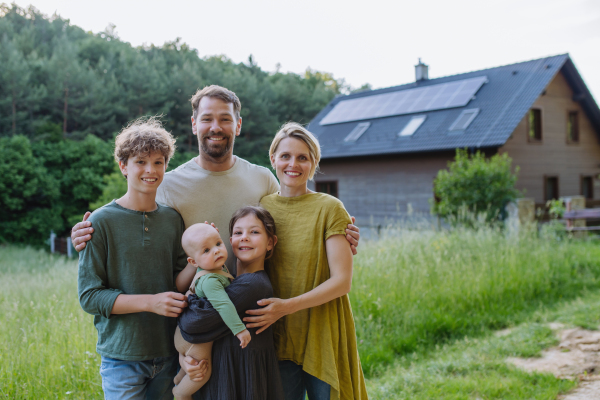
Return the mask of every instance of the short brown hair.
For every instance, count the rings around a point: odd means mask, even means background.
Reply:
[[[312,180],[320,162],[321,154],[319,141],[314,135],[301,125],[295,122],[289,122],[284,124],[276,134],[271,144],[269,152],[269,156],[274,155],[281,141],[282,140],[289,137],[303,141],[308,147],[311,160],[313,164],[309,173],[309,179]],[[271,166],[275,169],[274,165]]]
[[[229,226],[229,233],[231,238],[233,235],[233,229],[236,222],[240,219],[245,217],[250,214],[254,215],[257,219],[261,221],[265,228],[266,233],[269,239],[273,239],[275,246],[276,229],[275,222],[271,214],[265,209],[261,207],[253,206],[247,206],[237,210],[233,215],[230,221]],[[265,259],[267,259],[271,257],[273,253],[273,249],[267,252]]]
[[[116,162],[121,161],[126,164],[129,158],[142,154],[149,154],[152,152],[158,152],[164,155],[166,165],[174,153],[175,147],[175,140],[172,135],[163,128],[161,122],[155,117],[142,117],[132,122],[119,133],[115,140],[115,148],[114,155]]]
[[[241,105],[240,101],[236,94],[232,91],[220,86],[216,85],[211,85],[197,91],[192,97],[190,101],[193,109],[193,116],[195,120],[197,117],[199,104],[202,98],[205,97],[217,98],[227,103],[233,104],[234,114],[236,120],[240,120]]]

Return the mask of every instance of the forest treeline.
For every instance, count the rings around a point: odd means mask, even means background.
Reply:
[[[100,196],[114,169],[114,162],[111,157],[113,137],[131,120],[148,115],[162,115],[163,124],[177,139],[178,153],[169,167],[173,167],[188,159],[189,153],[197,153],[197,142],[191,133],[189,98],[197,89],[212,84],[222,85],[236,92],[242,103],[243,129],[235,145],[235,154],[259,164],[268,164],[268,144],[279,126],[290,120],[307,123],[336,95],[349,89],[342,80],[337,80],[330,74],[308,69],[302,74],[263,71],[250,56],[246,63],[235,64],[225,56],[199,57],[197,52],[179,39],[157,46],[134,47],[120,40],[113,25],[98,34],[87,32],[58,16],[45,16],[33,7],[23,8],[16,5],[0,4],[0,188],[0,242],[42,243],[51,229],[60,234],[67,234],[69,228]]]

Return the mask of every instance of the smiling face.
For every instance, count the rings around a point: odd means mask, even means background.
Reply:
[[[281,193],[290,192],[295,195],[305,194],[307,190],[307,182],[313,167],[308,146],[301,140],[289,137],[281,140],[277,147],[276,151],[271,156],[271,162],[274,167],[281,186]]]
[[[192,121],[193,129],[198,137],[199,145],[202,153],[212,159],[218,160],[224,158],[231,157],[235,136],[239,136],[241,129],[242,118],[235,119],[234,107],[232,103],[228,103],[218,98],[208,97],[203,97],[199,103],[196,118],[192,117]]]
[[[182,240],[188,256],[188,262],[193,265],[207,271],[218,270],[222,269],[228,255],[227,250],[218,232],[214,228],[209,225],[203,224],[197,224],[187,229]]]
[[[158,187],[162,181],[165,173],[166,167],[165,158],[163,154],[159,152],[152,152],[148,154],[141,154],[134,156],[128,158],[126,163],[119,161],[120,170],[127,179],[128,187],[128,192],[136,192],[146,194],[155,194]]]
[[[268,236],[265,228],[262,222],[253,214],[249,214],[235,221],[230,240],[234,254],[243,264],[248,265],[255,263],[263,263],[267,252],[273,249],[276,241],[276,237],[272,238]]]

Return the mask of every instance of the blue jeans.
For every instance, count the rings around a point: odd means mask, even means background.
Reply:
[[[178,355],[158,358],[142,361],[128,361],[102,357],[100,371],[105,400],[173,400],[172,390],[174,385],[173,380],[177,372],[178,362]]]
[[[279,361],[279,367],[285,400],[304,400],[307,393],[309,400],[330,400],[330,385],[303,371],[302,366],[287,360],[285,361]]]

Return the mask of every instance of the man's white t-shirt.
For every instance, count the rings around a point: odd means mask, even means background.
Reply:
[[[235,274],[235,256],[233,255],[229,239],[229,222],[234,212],[247,205],[258,206],[262,197],[277,192],[279,188],[278,182],[269,169],[251,163],[234,155],[236,163],[228,171],[214,172],[203,169],[193,159],[183,164],[176,169],[167,173],[157,192],[156,201],[177,210],[183,218],[186,229],[196,223],[213,222],[217,227],[228,251],[227,267]]]

